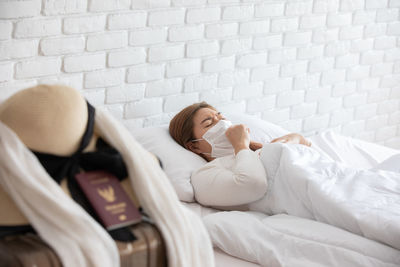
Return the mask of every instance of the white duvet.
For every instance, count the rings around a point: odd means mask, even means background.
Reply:
[[[271,215],[284,213],[327,223],[347,230],[351,232],[389,245],[400,250],[400,173],[375,169],[361,169],[351,168],[333,161],[311,148],[302,145],[268,144],[262,150],[260,156],[267,174],[268,184],[268,190],[264,198],[250,206],[252,210],[261,211]]]
[[[265,197],[251,206],[251,210],[263,212],[221,212],[205,216],[204,220],[214,245],[232,255],[266,266],[400,266],[400,175],[398,171],[400,164],[400,155],[395,155],[398,151],[381,148],[364,149],[363,143],[350,142],[342,147],[349,139],[337,138],[333,135],[323,136],[328,141],[324,143],[321,151],[298,145],[272,144],[264,146],[260,156],[267,172],[269,189]],[[375,168],[366,168],[374,166],[393,170],[386,171]],[[264,214],[279,214],[268,217]],[[383,159],[388,159],[378,166]],[[343,162],[351,163],[346,166]]]

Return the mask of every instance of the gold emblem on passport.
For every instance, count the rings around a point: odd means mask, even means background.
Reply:
[[[116,198],[114,192],[113,188],[110,186],[106,187],[108,188],[102,189],[97,189],[98,194],[102,197],[108,202],[114,202]]]

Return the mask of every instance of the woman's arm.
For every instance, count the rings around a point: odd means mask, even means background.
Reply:
[[[266,193],[267,187],[267,181],[265,171],[258,154],[248,149],[242,149],[233,157],[226,157],[215,159],[193,173],[191,179],[195,194],[196,200],[201,204],[208,206],[232,206],[241,205],[253,202],[261,198]]]
[[[292,133],[287,135],[286,135],[272,140],[271,143],[279,142],[284,143],[296,144],[300,144],[308,146],[311,146],[311,142],[307,139],[302,136],[302,135],[296,133]]]

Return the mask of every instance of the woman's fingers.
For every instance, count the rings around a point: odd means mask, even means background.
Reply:
[[[243,145],[248,147],[250,142],[248,130],[246,129],[248,129],[245,125],[241,124],[237,125],[234,125],[229,128],[226,132],[225,134],[230,142],[235,148],[235,145]]]
[[[258,142],[252,141],[250,141],[250,145],[249,146],[251,150],[255,151],[263,147],[263,144]]]
[[[272,140],[269,142],[272,143],[276,142],[278,138],[276,138]]]
[[[301,137],[300,135],[293,133],[275,139],[271,141],[271,143],[275,143],[277,142],[284,143],[297,144],[301,143],[300,137]]]
[[[290,140],[288,138],[284,137],[281,137],[273,139],[270,143],[275,143],[279,142],[282,143],[286,143]]]
[[[304,143],[303,144],[310,147],[312,145],[311,141],[305,138],[304,139]]]
[[[271,143],[276,143],[278,142],[283,143],[300,144],[308,146],[311,146],[311,142],[300,134],[292,133],[272,140]]]

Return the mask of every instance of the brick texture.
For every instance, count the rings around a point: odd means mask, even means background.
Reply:
[[[183,107],[197,101],[207,101],[224,112],[230,111],[248,113],[277,124],[290,130],[309,135],[325,130],[329,130],[400,149],[400,5],[397,0],[344,0],[338,1],[316,0],[276,1],[228,0],[25,0],[21,1],[0,1],[0,101],[26,87],[41,83],[63,83],[79,89],[94,105],[103,106],[130,128],[159,125],[165,123]]]

